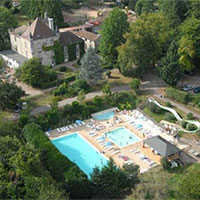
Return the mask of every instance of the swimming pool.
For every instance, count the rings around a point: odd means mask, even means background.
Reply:
[[[105,133],[106,137],[107,137],[117,145],[120,147],[124,147],[137,142],[141,141],[141,139],[133,133],[124,127],[120,127],[120,128],[115,129],[111,131]]]
[[[83,172],[90,178],[90,174],[94,171],[92,170],[97,166],[101,168],[102,166],[107,164],[107,160],[105,156],[98,152],[98,150],[96,149],[80,135],[78,133],[74,133],[57,139],[53,139],[52,142],[58,149],[62,154],[69,158],[72,162],[76,163]]]
[[[113,118],[115,114],[114,113],[113,111],[107,111],[109,112],[102,113],[94,116],[95,119],[100,120],[107,120]]]

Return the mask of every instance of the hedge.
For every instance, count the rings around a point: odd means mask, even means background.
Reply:
[[[165,91],[167,97],[171,98],[181,103],[187,104],[189,101],[189,94],[186,92],[178,90],[174,88],[167,88]]]
[[[50,88],[55,86],[59,86],[61,84],[65,82],[71,82],[75,80],[76,76],[75,75],[71,75],[69,76],[64,79],[57,80],[47,83],[43,84],[41,88],[44,89]]]

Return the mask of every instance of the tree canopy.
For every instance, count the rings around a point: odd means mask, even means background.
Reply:
[[[140,16],[131,26],[131,31],[125,35],[126,40],[125,44],[122,44],[118,49],[119,56],[118,59],[118,63],[120,67],[122,73],[126,76],[131,76],[140,75],[144,74],[144,70],[148,70],[155,66],[158,60],[162,57],[163,53],[166,48],[166,43],[170,40],[171,30],[169,26],[169,22],[165,16],[160,13],[151,13],[145,14]]]
[[[159,67],[158,65],[158,70],[161,77],[165,82],[173,86],[175,86],[182,77],[183,73],[183,69],[181,65],[179,63],[178,46],[179,45],[175,42],[177,41],[172,41],[165,57],[162,58]]]
[[[149,1],[145,0],[138,0],[135,6],[135,11],[138,16],[145,13],[151,13],[156,12],[154,11],[158,9],[157,8],[155,5],[155,2],[156,4],[155,0],[147,0]]]
[[[100,60],[98,55],[96,53],[94,49],[90,47],[85,54],[81,60],[80,75],[79,74],[80,79],[81,79],[87,82],[90,86],[95,85],[99,82],[98,81],[102,80],[103,73],[102,68],[100,64]]]
[[[183,65],[185,70],[188,71],[190,71],[194,69],[198,65],[200,58],[200,44],[199,46],[200,40],[199,34],[200,26],[200,20],[193,17],[191,17],[184,21],[180,27],[180,32],[179,47],[178,52],[180,56],[180,60],[179,58],[180,64],[182,64]]]
[[[51,67],[42,65],[39,59],[40,58],[33,58],[25,62],[23,66],[17,70],[17,74],[19,74],[19,76],[20,80],[34,87],[42,87],[43,84],[52,81],[56,79],[56,77],[57,77],[55,72]]]
[[[8,29],[11,28],[15,28],[17,24],[16,18],[13,16],[11,12],[7,8],[3,7],[0,6],[0,51],[6,49],[8,49],[10,47],[10,43]]]
[[[10,109],[14,108],[14,107],[23,94],[23,93],[22,89],[18,87],[13,83],[4,82],[0,81],[0,110]]]
[[[49,17],[51,17],[54,19],[54,23],[59,26],[61,26],[62,25],[64,20],[63,19],[61,8],[61,3],[60,1],[48,0],[28,0],[30,1],[25,0],[21,0],[21,8],[22,12],[31,18],[34,19],[37,17],[39,17],[43,16],[45,12],[47,12]]]
[[[113,67],[116,65],[117,61],[118,52],[117,51],[117,47],[122,44],[125,40],[123,36],[128,30],[129,26],[127,19],[127,15],[121,10],[117,8],[114,8],[109,14],[109,15],[105,20],[102,26],[101,35],[101,40],[99,48],[100,54],[102,56],[103,60],[103,65],[106,66]]]

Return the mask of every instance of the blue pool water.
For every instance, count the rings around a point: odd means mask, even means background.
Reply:
[[[110,112],[106,112],[101,114],[96,115],[94,118],[98,120],[107,120],[113,118],[115,114],[114,113],[113,111],[108,111]]]
[[[75,133],[56,139],[52,140],[52,143],[57,147],[59,151],[67,157],[73,162],[77,164],[82,171],[90,178],[90,175],[93,171],[93,167],[97,166],[101,168],[102,166],[107,164],[107,160],[106,157],[101,154],[88,142],[81,136],[77,133]]]
[[[115,129],[111,131],[105,133],[106,136],[117,145],[120,147],[124,147],[137,142],[141,141],[141,139],[127,129],[123,127],[121,127],[116,129]]]

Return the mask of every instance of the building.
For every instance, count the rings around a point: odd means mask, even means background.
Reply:
[[[100,35],[98,35],[94,33],[86,31],[79,31],[77,32],[73,31],[72,33],[79,37],[80,38],[84,41],[84,47],[86,52],[88,48],[91,47],[95,49],[97,49],[98,45],[100,41]]]
[[[92,29],[94,25],[92,24],[82,24],[84,25],[70,27],[64,28],[60,28],[59,31],[60,32],[74,31],[78,32],[79,31],[92,31]]]
[[[157,136],[150,138],[147,139],[143,141],[144,145],[148,145],[152,150],[153,152],[162,156],[162,157],[166,157],[169,161],[172,161],[180,158],[180,156],[181,150],[174,145],[169,142],[162,137],[158,135]]]
[[[80,49],[84,47],[84,42],[78,37],[71,32],[65,33],[60,33],[55,27],[54,29],[54,24],[53,19],[48,17],[46,12],[43,19],[37,18],[30,24],[27,26],[24,25],[12,30],[9,30],[11,46],[11,50],[7,51],[1,51],[0,55],[6,62],[8,66],[12,68],[16,68],[22,65],[27,60],[36,57],[40,59],[43,65],[49,65],[54,66],[62,62],[67,61],[74,59],[80,58],[80,57],[85,51]],[[55,50],[55,42],[63,48],[63,52],[60,53],[63,58],[57,59],[58,55],[58,51]],[[72,49],[73,52],[70,52],[69,49]]]

